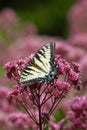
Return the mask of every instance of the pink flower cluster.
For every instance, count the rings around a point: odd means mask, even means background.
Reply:
[[[33,54],[28,58],[28,56],[25,60],[21,59],[17,60],[19,61],[16,60],[11,62],[7,62],[4,66],[5,69],[7,70],[6,75],[8,78],[16,82],[19,81],[20,75],[21,72],[23,68],[25,68],[28,63],[32,60]]]
[[[25,59],[20,59],[17,61],[8,62],[4,67],[5,67],[6,71],[6,75],[10,80],[14,81],[14,82],[16,85],[10,92],[8,96],[9,100],[9,101],[13,102],[17,102],[18,103],[25,109],[27,113],[37,125],[37,126],[41,125],[38,123],[44,124],[44,125],[49,121],[50,117],[55,109],[56,109],[61,100],[64,98],[71,88],[73,88],[80,89],[80,85],[81,81],[80,82],[79,68],[78,64],[74,63],[72,65],[72,69],[70,65],[70,64],[63,59],[62,60],[61,56],[57,55],[55,59],[55,63],[56,62],[58,66],[58,71],[57,69],[58,75],[58,79],[55,79],[53,84],[46,82],[43,84],[38,83],[34,82],[33,84],[27,86],[27,87],[19,85],[19,80],[21,72],[31,61],[33,56],[31,58],[31,56]],[[41,122],[37,121],[41,118]],[[39,113],[38,111],[39,108]]]
[[[8,121],[13,125],[13,129],[14,128],[17,130],[22,129],[20,130],[31,129],[37,129],[37,128],[32,121],[33,120],[30,120],[27,114],[20,112],[17,112],[13,113],[8,116]],[[33,124],[33,125],[32,126],[32,124]]]
[[[66,118],[61,120],[58,124],[56,124],[52,122],[50,122],[50,130],[62,130],[60,129],[65,130],[81,130],[79,129],[83,130],[87,130],[87,96],[82,96],[80,97],[76,96],[76,98],[75,96],[71,102],[71,108],[70,106],[71,109],[68,113],[67,117]],[[65,123],[67,120],[68,124]]]
[[[70,127],[69,125],[67,130],[69,129],[70,130],[77,129],[75,128],[85,130],[87,129],[87,96],[84,96],[80,97],[76,96],[76,98],[75,96],[71,103],[71,110],[68,115],[68,117],[67,117],[70,122]]]
[[[72,7],[70,12],[69,13],[68,22],[69,20],[70,30],[71,34],[84,33],[84,32],[87,33],[87,1],[85,0],[78,0],[76,4]]]
[[[67,41],[70,44],[74,47],[76,48],[74,49],[81,49],[79,50],[84,52],[81,53],[80,51],[79,60],[77,59],[80,65],[80,67],[82,78],[82,87],[87,90],[87,70],[86,72],[87,68],[87,0],[78,0],[80,1],[76,1],[78,2],[74,5],[73,6],[70,10],[68,17],[68,21],[70,26],[69,25],[70,32],[70,36]]]
[[[9,114],[12,114],[10,113],[16,110],[16,105],[12,103],[10,103],[7,97],[9,90],[8,88],[4,86],[0,86],[0,129],[4,129],[4,130],[8,128],[10,130],[11,130],[11,127],[9,121],[8,123],[8,118]]]

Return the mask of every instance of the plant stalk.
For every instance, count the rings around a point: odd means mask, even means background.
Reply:
[[[39,116],[39,130],[42,130],[42,123],[41,112],[41,108],[40,99],[40,95],[38,95],[38,99],[39,103],[38,101],[39,106],[38,104]]]

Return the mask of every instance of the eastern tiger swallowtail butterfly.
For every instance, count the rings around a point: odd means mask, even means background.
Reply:
[[[43,83],[47,81],[52,82],[54,81],[54,78],[57,78],[57,66],[54,60],[55,60],[55,44],[53,41],[52,43],[48,43],[46,44],[41,48],[39,49],[41,50],[38,50],[33,59],[32,62],[31,62],[26,66],[28,67],[25,67],[21,74],[20,79],[19,81],[20,85],[29,85],[35,82],[41,82]]]

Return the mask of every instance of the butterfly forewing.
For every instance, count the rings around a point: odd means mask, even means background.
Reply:
[[[35,80],[39,81],[38,80],[46,78],[46,77],[50,72],[52,68],[51,62],[51,58],[54,63],[53,59],[54,61],[54,53],[55,47],[55,43],[48,43],[44,45],[35,55],[32,61],[22,72],[20,77],[20,81],[19,81],[21,85],[26,85],[31,83],[31,81],[35,81]]]

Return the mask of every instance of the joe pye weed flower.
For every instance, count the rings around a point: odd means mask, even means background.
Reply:
[[[33,122],[33,125],[34,127],[30,129],[37,129],[41,130],[45,128],[46,124],[50,121],[50,118],[52,114],[57,107],[61,100],[66,97],[67,93],[73,88],[80,89],[80,85],[81,81],[80,82],[79,68],[78,64],[74,63],[73,62],[71,66],[66,60],[62,59],[60,55],[56,55],[55,60],[56,63],[58,67],[57,68],[57,72],[58,78],[53,80],[55,81],[51,83],[48,81],[42,83],[38,81],[39,82],[34,82],[31,84],[24,86],[19,84],[20,74],[21,76],[21,71],[32,61],[33,57],[33,55],[30,56],[24,59],[20,59],[16,61],[12,61],[7,63],[4,67],[6,70],[6,76],[11,80],[14,85],[14,86],[8,95],[8,98],[10,102],[15,102],[22,106],[23,107],[25,111],[27,116],[25,116],[26,118],[29,114],[29,118],[31,118]],[[11,115],[10,120],[12,120],[12,117],[14,118],[15,117]],[[15,118],[17,119],[17,115]],[[26,127],[29,128],[31,127]],[[36,123],[36,127],[35,125]],[[14,124],[14,121],[13,122]]]

